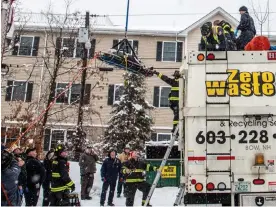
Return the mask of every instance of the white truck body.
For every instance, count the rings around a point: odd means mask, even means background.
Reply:
[[[230,51],[226,52],[190,52],[186,63],[181,70],[185,75],[184,94],[180,102],[180,117],[185,117],[180,121],[180,125],[185,130],[180,130],[180,137],[185,137],[185,141],[180,143],[180,147],[183,151],[184,157],[184,180],[186,188],[186,193],[191,195],[206,194],[211,197],[218,194],[231,196],[231,204],[244,206],[251,205],[259,199],[264,199],[264,206],[276,206],[276,169],[275,165],[276,159],[276,52],[268,51],[251,52],[247,51]],[[257,154],[260,159],[262,153],[265,162],[259,165],[255,162]],[[203,186],[203,191],[197,191],[195,185],[200,182]],[[214,189],[208,191],[206,187],[207,183],[214,183]],[[210,55],[216,60],[206,60],[206,56]],[[256,198],[259,193],[267,193],[260,198]],[[197,59],[203,55],[205,57],[202,62]],[[254,197],[252,193],[257,193]],[[268,200],[265,195],[269,196]]]

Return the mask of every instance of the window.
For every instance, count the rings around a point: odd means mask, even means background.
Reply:
[[[136,55],[138,55],[138,49],[139,41],[137,40],[128,40],[128,41],[133,49]],[[113,39],[113,47],[119,43],[121,41],[123,41],[121,39],[117,40],[116,38],[114,41]],[[131,49],[127,47],[126,51],[128,52],[126,53],[132,54],[132,53]],[[116,49],[119,49],[119,45],[118,45]]]
[[[5,127],[1,127],[1,142],[5,144],[8,148],[12,142],[13,143],[17,139],[20,134],[20,133],[24,131],[22,128],[15,128]],[[20,146],[20,141],[16,144]]]
[[[83,56],[83,47],[82,43],[79,43],[77,38],[70,37],[66,37],[62,38],[58,37],[56,41],[56,46],[57,50],[59,47],[63,56],[66,57],[82,58]],[[91,48],[89,51],[89,58],[93,58],[94,57],[96,41],[94,38],[91,42]],[[56,54],[57,56],[58,52],[56,49]]]
[[[183,46],[183,42],[177,42],[173,41],[171,42],[157,42],[156,59],[156,61],[177,62],[181,62],[182,60]]]
[[[114,105],[112,104],[116,101],[119,101],[124,91],[124,87],[123,84],[116,84],[114,85],[109,85],[108,96],[108,105]]]
[[[33,86],[33,82],[19,81],[7,81],[6,92],[6,96],[5,100],[8,101],[18,101],[31,102],[32,96]]]
[[[171,133],[152,133],[151,140],[155,142],[168,141],[172,140],[171,139],[171,135],[172,137]]]
[[[38,51],[39,45],[40,37],[34,36],[20,36],[20,40],[19,44],[16,44],[13,49],[12,55],[27,56],[36,56],[38,55]]]
[[[154,96],[153,105],[156,107],[169,107],[169,95],[171,91],[171,87],[164,86],[158,87],[160,86],[156,86],[155,88],[154,86]]]
[[[75,133],[76,132],[72,130],[58,129],[52,129],[46,128],[44,134],[44,151],[47,151],[51,149],[51,148],[55,148],[56,146],[59,142],[63,143],[69,141],[72,137],[73,133]]]
[[[56,99],[56,103],[71,104],[79,103],[81,91],[81,84],[72,84],[72,86],[64,93]],[[90,96],[91,84],[86,84],[85,89],[84,104],[89,104],[90,100]],[[65,90],[69,83],[57,83],[56,88],[56,96],[61,93]]]

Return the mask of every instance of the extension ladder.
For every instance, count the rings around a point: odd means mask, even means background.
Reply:
[[[180,188],[175,201],[174,204],[174,206],[178,206],[182,203],[181,202],[184,197],[185,190],[185,186],[180,186]]]
[[[160,166],[159,170],[157,172],[156,176],[152,185],[150,191],[144,204],[144,206],[147,206],[151,198],[156,187],[161,176],[161,170],[165,165],[167,161],[173,146],[175,142],[178,137],[179,126],[178,124],[173,133],[173,134],[172,138],[165,154]]]

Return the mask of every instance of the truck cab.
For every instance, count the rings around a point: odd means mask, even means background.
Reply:
[[[180,82],[180,130],[179,149],[183,154],[183,174],[181,178],[181,182],[185,188],[184,202],[186,205],[213,204],[224,206],[276,206],[276,169],[275,165],[276,159],[276,51],[221,51],[217,52],[207,51],[195,51],[188,54],[186,61],[180,70],[184,77]]]

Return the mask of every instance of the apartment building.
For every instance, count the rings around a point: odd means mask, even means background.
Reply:
[[[56,62],[55,55],[57,47],[65,51],[66,57],[57,76],[55,95],[64,90],[68,84],[75,80],[69,90],[57,99],[50,111],[45,131],[44,150],[48,150],[58,142],[70,139],[70,135],[74,132],[77,123],[78,105],[78,99],[80,95],[80,83],[81,77],[79,72],[82,49],[78,41],[76,30],[64,29],[61,35],[58,25],[54,25],[50,28],[45,19],[37,14],[26,25],[20,33],[19,42],[13,49],[11,53],[5,57],[4,62],[10,66],[10,72],[2,81],[1,117],[2,121],[1,132],[1,142],[6,143],[12,142],[23,128],[11,131],[13,126],[24,120],[12,119],[9,115],[17,112],[15,110],[19,100],[22,104],[20,113],[33,113],[33,117],[37,117],[44,110],[52,74],[52,68]],[[106,51],[119,41],[124,38],[124,28],[114,26],[108,17],[91,19],[94,23],[91,29],[92,38],[85,91],[85,101],[83,125],[89,139],[96,140],[98,136],[102,135],[110,117],[110,113],[113,103],[120,98],[123,85],[122,73],[126,72],[115,68],[107,72],[99,72],[99,68],[111,67],[95,59],[94,54],[99,51]],[[200,27],[204,22],[219,19],[225,19],[235,27],[239,22],[221,8],[217,8],[185,29],[180,31],[176,30],[130,29],[128,33],[128,39],[143,63],[148,67],[152,66],[165,75],[171,76],[175,70],[179,69],[188,52],[192,50],[197,50],[200,37]],[[154,120],[154,132],[151,137],[153,141],[165,141],[171,139],[172,120],[173,116],[168,103],[169,86],[156,77],[150,77],[146,79],[147,85],[146,99],[156,107],[150,113]]]

